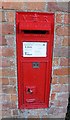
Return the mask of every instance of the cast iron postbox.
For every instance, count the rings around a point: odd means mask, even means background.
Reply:
[[[17,66],[18,84],[18,99],[19,107],[20,109],[27,108],[47,108],[49,105],[50,84],[51,80],[52,62],[52,50],[53,46],[54,30],[54,14],[52,13],[48,13],[30,12],[17,12],[16,15],[16,34],[17,52]]]

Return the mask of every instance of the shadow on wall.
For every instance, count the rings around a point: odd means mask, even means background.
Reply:
[[[70,120],[70,95],[69,93],[69,98],[67,110],[66,116],[65,120]]]

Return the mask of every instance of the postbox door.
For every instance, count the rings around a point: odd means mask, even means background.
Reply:
[[[23,91],[24,97],[24,104],[27,103],[33,103],[31,104],[36,103],[45,103],[45,92],[46,78],[46,67],[47,67],[46,63],[31,62],[29,63],[23,63],[23,68],[22,72],[23,70],[22,76],[23,74],[22,78],[23,76],[23,83],[24,87],[23,85],[24,89]]]
[[[52,13],[46,13],[28,12],[17,12],[16,17],[16,33],[17,55],[17,62],[18,82],[18,101],[19,107],[20,109],[27,108],[45,108],[49,106],[50,85],[51,78],[52,62],[52,53],[54,34],[54,14]],[[31,45],[31,46],[29,45],[30,43]]]

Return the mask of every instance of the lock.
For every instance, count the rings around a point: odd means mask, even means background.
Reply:
[[[33,68],[39,68],[39,62],[33,62],[32,64]]]

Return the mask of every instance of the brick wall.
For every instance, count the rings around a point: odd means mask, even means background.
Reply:
[[[6,2],[2,2],[2,4],[0,4],[0,57],[0,88],[2,85],[2,92],[0,89],[0,106],[2,105],[2,109],[0,108],[0,114],[2,110],[2,119],[3,118],[15,117],[26,118],[51,118],[64,118],[67,110],[68,98],[68,56],[68,38],[69,34],[68,27],[68,23],[70,23],[70,20],[68,20],[68,3],[62,2],[63,3],[49,2],[22,2],[12,2],[13,0],[10,2],[6,0]],[[52,79],[50,97],[50,104],[48,109],[41,109],[25,110],[27,109],[22,110],[18,110],[18,96],[17,77],[17,72],[16,53],[16,30],[15,19],[16,21],[15,15],[16,11],[26,11],[24,12],[30,11],[49,12],[54,12],[55,14],[55,21],[54,40],[53,59],[53,63],[52,70],[53,68],[52,75]],[[2,31],[2,36],[1,34]],[[2,30],[1,28],[2,26]]]

